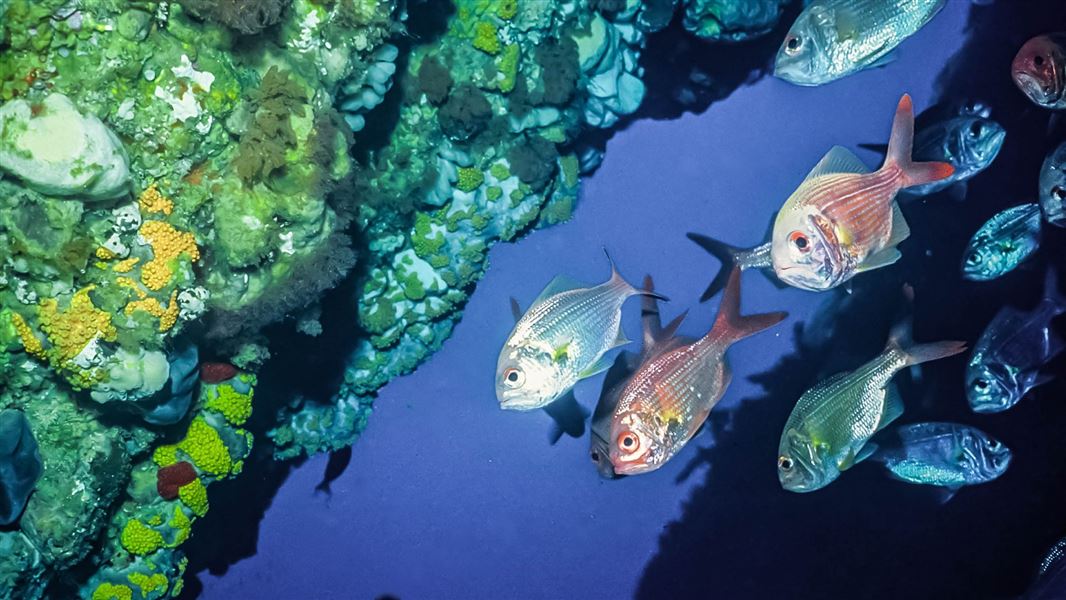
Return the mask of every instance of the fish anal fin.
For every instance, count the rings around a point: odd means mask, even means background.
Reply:
[[[899,54],[897,50],[892,50],[877,59],[866,67],[868,69],[879,68],[884,67],[898,60]]]
[[[804,179],[807,180],[826,175],[843,173],[864,174],[869,173],[870,169],[851,151],[841,146],[833,146]]]
[[[892,202],[892,219],[891,230],[887,246],[894,247],[909,237],[910,233],[910,229],[902,212],[897,202]]]
[[[890,381],[885,387],[885,397],[881,415],[877,427],[876,431],[880,431],[902,415],[904,411],[904,406],[903,401],[897,386],[894,382]]]
[[[892,265],[900,259],[901,253],[893,247],[888,247],[868,257],[864,262],[857,266],[856,271],[860,273]]]

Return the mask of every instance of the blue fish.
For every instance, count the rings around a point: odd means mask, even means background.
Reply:
[[[1066,299],[1058,291],[1054,270],[1049,270],[1047,274],[1045,296],[1033,310],[1027,313],[1008,306],[1001,309],[987,327],[975,346],[966,370],[966,393],[971,408],[978,413],[1002,412],[1017,404],[1026,393],[1034,387],[1050,380],[1050,376],[1041,376],[1038,370],[1061,352],[1066,345],[1062,337],[1053,330],[1051,324],[1054,318],[1066,311]]]
[[[1066,142],[1064,142],[1047,155],[1041,169],[1039,182],[1039,195],[1041,207],[1047,222],[1058,227],[1066,227]]]
[[[1040,241],[1041,211],[1037,203],[1028,203],[1003,210],[994,216],[981,226],[971,239],[964,254],[962,272],[965,279],[975,281],[988,281],[999,277],[1011,271],[1032,254],[1039,246]]]
[[[964,486],[984,483],[996,479],[1006,471],[1011,459],[1011,452],[1006,446],[976,428],[954,423],[926,422],[901,426],[894,430],[895,440],[891,445],[883,445],[872,458],[882,463],[895,478],[911,483],[944,487],[953,492]]]

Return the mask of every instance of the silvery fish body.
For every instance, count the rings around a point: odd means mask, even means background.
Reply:
[[[925,195],[937,192],[959,182],[965,182],[990,166],[1002,147],[1006,134],[1002,126],[991,119],[973,116],[959,116],[948,120],[936,122],[931,125],[917,128],[914,140],[913,159],[920,161],[941,161],[950,163],[956,171],[948,178],[932,183],[916,186],[906,191],[907,195]]]
[[[1017,87],[1034,103],[1042,107],[1055,110],[1066,109],[1066,33],[1060,32],[1036,36],[1023,45],[1012,62],[1011,69],[1012,77]]]
[[[1024,312],[1009,306],[1002,308],[988,325],[975,346],[966,371],[966,391],[969,404],[975,412],[988,413],[1005,411],[1015,405],[1031,389],[1042,382],[1038,370],[1063,350],[1065,340],[1052,328],[1052,319],[1066,311],[1066,302],[1057,289],[1053,270],[1049,270],[1046,283],[1045,296],[1031,312]]]
[[[994,480],[1005,472],[1011,459],[1011,452],[1006,446],[976,428],[953,423],[925,422],[896,427],[894,443],[890,445],[882,445],[873,458],[884,464],[894,477],[912,483],[939,486],[956,489],[962,486],[982,483]]]
[[[1066,227],[1066,141],[1051,152],[1046,158],[1041,169],[1039,183],[1039,200],[1046,222],[1059,227]]]
[[[608,282],[595,286],[587,287],[557,276],[518,320],[499,355],[496,373],[496,394],[502,409],[531,410],[544,407],[568,392],[578,380],[607,369],[610,363],[603,358],[606,352],[627,342],[621,330],[621,305],[631,296],[644,293],[624,281],[612,265],[612,274]]]
[[[790,29],[777,55],[774,75],[798,85],[812,86],[824,84],[878,64],[898,45],[930,21],[945,6],[946,0],[816,0],[805,7]]]
[[[971,239],[965,252],[962,268],[963,278],[974,281],[988,281],[999,277],[1013,270],[1034,252],[1039,247],[1040,239],[1041,212],[1039,205],[1032,202],[1003,210],[994,216],[981,226]]]

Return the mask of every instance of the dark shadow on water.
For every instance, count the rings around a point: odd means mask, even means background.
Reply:
[[[915,285],[915,336],[918,340],[963,339],[973,343],[1002,304],[1032,307],[1041,295],[1045,268],[1061,268],[1066,252],[1066,231],[1046,227],[1041,253],[1028,265],[994,282],[964,282],[959,275],[959,259],[972,232],[997,211],[1035,198],[1037,174],[1046,151],[1062,139],[1046,139],[1048,113],[1030,105],[1011,83],[1008,66],[1018,47],[1032,35],[1066,27],[1066,4],[1000,0],[992,6],[972,9],[967,43],[946,67],[937,85],[943,99],[975,98],[986,101],[1009,134],[997,163],[973,181],[967,201],[960,203],[941,197],[904,206],[913,235],[902,247],[904,258],[897,266],[857,278],[857,300],[842,307],[828,351],[799,350],[756,379],[766,390],[762,397],[745,399],[733,413],[713,412],[707,427],[715,445],[699,454],[682,475],[705,477],[684,505],[681,517],[664,528],[658,553],[647,565],[636,595],[640,599],[735,598],[1012,598],[1024,592],[1046,548],[1066,533],[1066,401],[1066,380],[1036,389],[1006,414],[976,415],[966,405],[962,383],[966,355],[925,366],[919,382],[901,373],[906,411],[900,421],[949,420],[975,425],[1005,442],[1014,452],[1014,462],[1001,480],[963,490],[943,507],[928,489],[887,479],[877,464],[860,464],[822,491],[799,495],[781,490],[774,463],[781,429],[796,399],[823,374],[860,363],[880,351],[902,280]],[[1064,361],[1059,359],[1048,370],[1061,373]]]

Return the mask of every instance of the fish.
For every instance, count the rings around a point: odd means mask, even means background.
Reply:
[[[909,228],[894,198],[899,190],[948,178],[954,173],[954,168],[946,162],[912,162],[913,110],[911,98],[905,94],[898,103],[884,165],[873,173],[851,152],[839,146],[832,148],[787,200],[775,219],[771,243],[771,258],[777,278],[794,287],[815,291],[827,290],[844,283],[859,273],[891,265],[902,256],[895,247],[909,236]]]
[[[1039,205],[1035,203],[1028,203],[1006,209],[996,214],[978,229],[967,245],[961,267],[963,278],[972,281],[988,281],[1002,276],[1014,269],[1039,248],[1041,229],[1041,213]]]
[[[611,271],[609,280],[596,286],[585,286],[564,276],[557,277],[549,283],[524,314],[519,314],[517,303],[512,300],[512,310],[517,321],[499,354],[494,385],[498,401],[502,409],[526,411],[542,408],[562,397],[580,380],[608,369],[611,363],[605,356],[607,352],[628,342],[621,328],[621,307],[626,300],[635,295],[650,294],[664,301],[664,296],[635,288],[623,279],[608,255]]]
[[[634,475],[656,471],[678,453],[700,428],[729,385],[731,374],[726,358],[727,350],[736,342],[775,325],[787,316],[783,311],[745,316],[740,314],[740,268],[734,268],[726,285],[716,319],[711,329],[701,338],[691,343],[673,344],[669,338],[658,338],[623,389],[612,417],[609,438],[609,456],[615,472],[620,475]],[[663,351],[656,348],[660,343],[671,344],[670,349]]]
[[[940,161],[950,163],[956,169],[951,176],[936,182],[915,186],[902,192],[909,197],[925,196],[967,181],[988,168],[997,156],[1005,140],[1006,131],[1000,124],[988,118],[975,116],[958,116],[946,120],[933,122],[923,127],[916,127],[912,159],[918,161]],[[865,146],[871,150],[877,147]]]
[[[803,86],[817,86],[839,79],[864,69],[884,65],[892,59],[890,54],[900,43],[926,25],[946,5],[946,0],[816,0],[806,6],[788,31],[776,56],[773,75],[795,84]]]
[[[915,130],[920,131],[937,123],[959,117],[974,117],[990,119],[992,114],[991,107],[986,103],[980,100],[968,99],[959,99],[955,100],[940,101],[924,110],[915,117]]]
[[[1037,568],[1034,582],[1020,600],[1060,600],[1063,596],[1063,592],[1066,588],[1066,580],[1063,568],[1066,564],[1066,538],[1062,538],[1055,542],[1044,555]]]
[[[718,259],[721,264],[718,272],[701,296],[699,302],[705,302],[718,293],[724,286],[734,267],[744,270],[755,269],[760,270],[778,285],[783,285],[774,273],[771,252],[772,243],[769,239],[765,242],[757,246],[746,248],[739,248],[702,234],[688,231],[687,237],[713,256]],[[772,234],[768,231],[767,238]]]
[[[646,360],[652,352],[662,352],[684,344],[695,342],[692,337],[674,335],[685,314],[680,315],[664,328],[661,324],[660,312],[656,298],[644,295],[641,300],[642,344],[642,352],[639,356],[627,351],[621,352],[605,376],[602,391],[592,416],[590,443],[590,457],[601,477],[608,479],[614,479],[620,477],[615,471],[610,460],[610,446],[608,442],[612,418],[624,387],[642,360]],[[650,275],[644,279],[644,289],[654,291],[654,283]]]
[[[1046,276],[1044,296],[1035,308],[1027,313],[1009,306],[1003,307],[990,322],[976,344],[966,369],[966,394],[971,409],[978,413],[992,413],[1005,411],[1017,404],[1032,388],[1051,380],[1051,376],[1039,374],[1041,367],[1056,357],[1066,346],[1066,341],[1052,326],[1053,319],[1066,311],[1066,300],[1058,290],[1054,269],[1049,269]]]
[[[1039,181],[1039,201],[1045,220],[1050,224],[1059,227],[1066,227],[1066,142],[1064,142],[1047,155],[1041,169]]]
[[[1027,41],[1019,50],[1011,64],[1011,74],[1016,85],[1033,103],[1044,108],[1055,110],[1066,109],[1066,31],[1036,36]]]
[[[933,422],[922,422],[897,427],[893,432],[891,445],[885,444],[879,437],[880,447],[871,459],[884,465],[894,478],[911,483],[944,487],[952,493],[964,486],[989,482],[1001,476],[1008,469],[1012,456],[1010,449],[1000,442],[977,428],[955,423]]]
[[[883,353],[853,371],[838,373],[815,385],[800,397],[787,420],[780,440],[777,464],[779,481],[785,490],[801,493],[810,492],[823,488],[839,477],[840,473],[873,454],[877,448],[869,439],[901,415],[904,407],[896,387],[891,381],[894,375],[903,368],[955,355],[965,350],[965,343],[960,341],[945,341],[915,345],[911,339],[909,318],[895,324]]]

